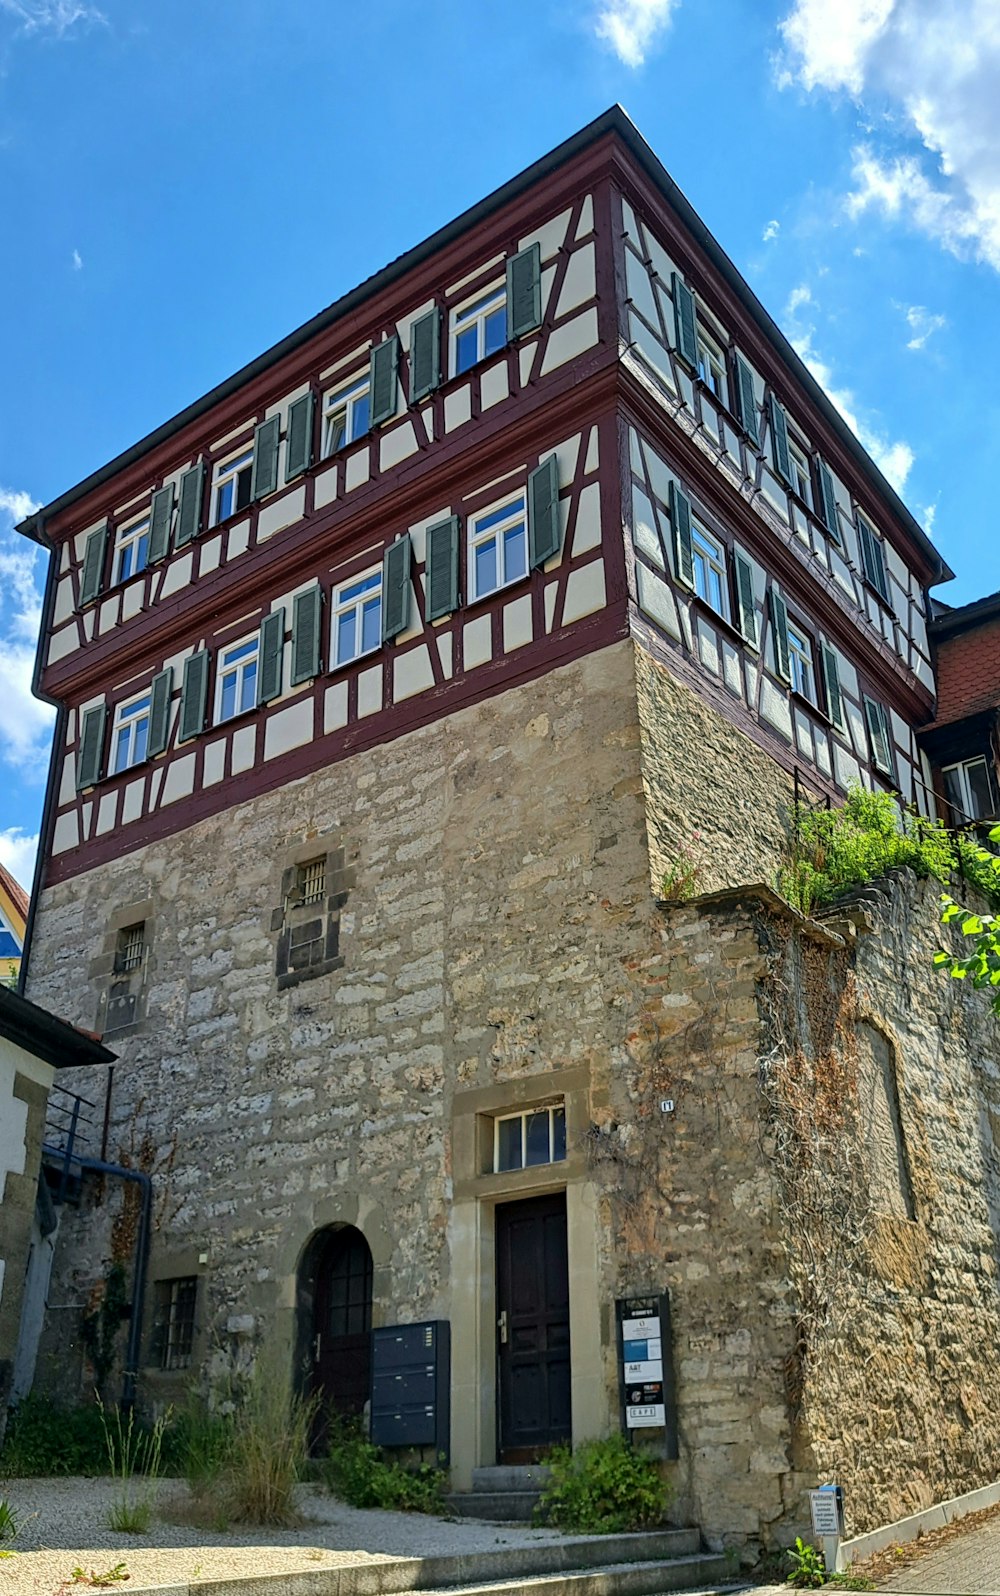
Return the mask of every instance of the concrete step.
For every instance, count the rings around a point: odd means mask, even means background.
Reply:
[[[547,1483],[551,1475],[550,1468],[542,1464],[516,1466],[508,1465],[479,1467],[472,1471],[472,1490],[490,1493],[509,1492],[538,1491]]]
[[[494,1551],[427,1557],[420,1560],[419,1588],[495,1583],[546,1576],[567,1571],[579,1571],[614,1564],[669,1561],[700,1554],[701,1538],[697,1527],[612,1535],[568,1537],[557,1540],[542,1540],[526,1546],[507,1546]]]
[[[474,1518],[499,1523],[530,1523],[541,1492],[537,1490],[513,1490],[491,1491],[480,1485],[468,1493],[452,1493],[446,1497],[447,1506],[458,1516]]]
[[[666,1592],[693,1590],[717,1592],[732,1581],[731,1565],[723,1554],[702,1553],[697,1555],[660,1560],[610,1564],[601,1567],[565,1571],[557,1574],[530,1577],[531,1596],[659,1596]],[[523,1577],[519,1579],[466,1585],[448,1585],[437,1588],[420,1586],[426,1596],[523,1596],[526,1582]]]

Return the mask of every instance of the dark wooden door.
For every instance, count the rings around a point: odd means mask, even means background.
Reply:
[[[371,1363],[372,1256],[366,1240],[358,1230],[348,1226],[331,1233],[317,1261],[314,1300],[312,1391],[320,1397],[320,1409],[313,1444],[321,1445],[326,1433],[326,1416],[332,1411],[347,1417],[359,1415],[369,1397]]]
[[[536,1461],[551,1446],[571,1436],[569,1296],[565,1194],[501,1205],[496,1209],[498,1408],[500,1462],[517,1463]]]

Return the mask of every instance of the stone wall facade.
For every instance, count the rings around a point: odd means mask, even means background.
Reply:
[[[25,1276],[31,1246],[48,1091],[56,1071],[0,1034],[0,1441],[4,1430],[19,1341]]]

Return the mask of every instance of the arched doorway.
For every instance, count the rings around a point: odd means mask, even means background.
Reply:
[[[299,1270],[299,1313],[300,1337],[305,1346],[306,1389],[309,1395],[319,1397],[320,1409],[314,1431],[314,1448],[322,1449],[327,1425],[325,1416],[332,1412],[348,1417],[360,1415],[369,1396],[371,1364],[371,1337],[373,1265],[371,1251],[363,1234],[353,1226],[342,1224],[317,1233],[308,1245]]]

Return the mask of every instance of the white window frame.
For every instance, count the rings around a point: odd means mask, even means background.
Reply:
[[[252,445],[225,460],[216,463],[213,469],[210,525],[215,526],[248,509],[250,500],[245,505],[237,507],[236,503],[238,478],[244,470],[249,471],[252,484],[253,459],[254,451]],[[219,493],[231,480],[233,484],[233,506],[223,515],[219,513]]]
[[[146,760],[152,692],[148,691],[143,695],[120,703],[116,708],[112,731],[111,750],[111,775],[117,775]],[[124,759],[119,760],[119,745],[123,735]],[[145,735],[140,744],[140,729],[144,726]],[[135,751],[141,746],[141,754]]]
[[[565,1128],[565,1101],[544,1104],[494,1117],[493,1173],[514,1173],[520,1170],[542,1168],[564,1161],[567,1154]],[[548,1115],[548,1143],[549,1157],[539,1162],[530,1164],[525,1162],[528,1118],[544,1113]],[[500,1125],[517,1120],[521,1121],[521,1162],[505,1169],[500,1168]],[[563,1118],[563,1151],[560,1157],[554,1157],[555,1144],[554,1117],[558,1113]]]
[[[116,530],[113,569],[113,584],[119,584],[129,580],[141,573],[146,568],[148,561],[148,542],[150,527],[150,519],[149,514]],[[131,569],[123,574],[122,567],[126,554],[130,557],[135,556],[137,561]]]
[[[989,763],[983,754],[967,760],[961,761],[942,767],[942,778],[947,788],[945,779],[949,774],[957,773],[957,780],[961,795],[962,821],[973,821],[990,818],[989,810],[985,815],[976,814],[968,772],[971,765],[982,765],[986,773],[987,785],[992,795],[995,783],[991,776]],[[946,803],[951,807],[951,800],[946,798]]]
[[[701,381],[726,409],[730,409],[729,380],[726,359],[721,348],[714,338],[699,324],[697,331],[698,357],[698,373]]]
[[[370,372],[365,375],[325,395],[323,403],[323,458],[327,458],[367,436],[371,432],[370,383]],[[340,412],[344,412],[344,435],[342,441],[336,444],[332,443],[333,423]],[[360,425],[360,406],[363,399],[368,401],[364,425]]]
[[[814,501],[813,482],[808,452],[790,435],[788,441],[789,457],[793,479],[792,486],[793,490],[810,511],[815,512],[816,508]]]
[[[508,344],[507,307],[506,282],[494,288],[480,292],[460,306],[451,310],[449,338],[449,369],[451,378],[462,375],[486,359],[500,353]],[[486,322],[501,309],[505,312],[504,339],[495,349],[486,350]],[[458,362],[458,345],[460,337],[474,327],[476,331],[476,358],[460,368]]]
[[[257,708],[259,699],[260,635],[257,631],[219,649],[217,659],[214,724],[225,724]],[[223,699],[227,678],[235,676],[236,686],[234,707],[230,713],[223,715]],[[253,703],[243,704],[246,678],[252,667],[254,676]]]
[[[383,569],[381,565],[357,574],[335,588],[332,605],[330,664],[331,670],[345,667],[377,651],[382,645]],[[341,617],[354,611],[354,652],[342,659],[340,651]],[[364,612],[377,598],[378,605],[377,641],[363,647],[363,630]]]
[[[730,623],[730,603],[727,556],[724,546],[692,519],[691,528],[692,554],[695,590],[698,597],[711,609],[726,621]],[[718,604],[711,592],[711,575],[718,578],[719,598]]]
[[[530,552],[528,538],[527,489],[521,493],[496,502],[469,516],[467,538],[469,604],[475,603],[518,582],[525,580],[530,574]],[[498,580],[492,588],[478,590],[476,552],[492,540],[496,546],[496,567]],[[508,575],[505,536],[520,523],[523,529],[525,557],[525,569]]]
[[[788,642],[789,662],[792,689],[816,708],[817,705],[815,654],[812,639],[790,614],[787,618],[786,633]]]

